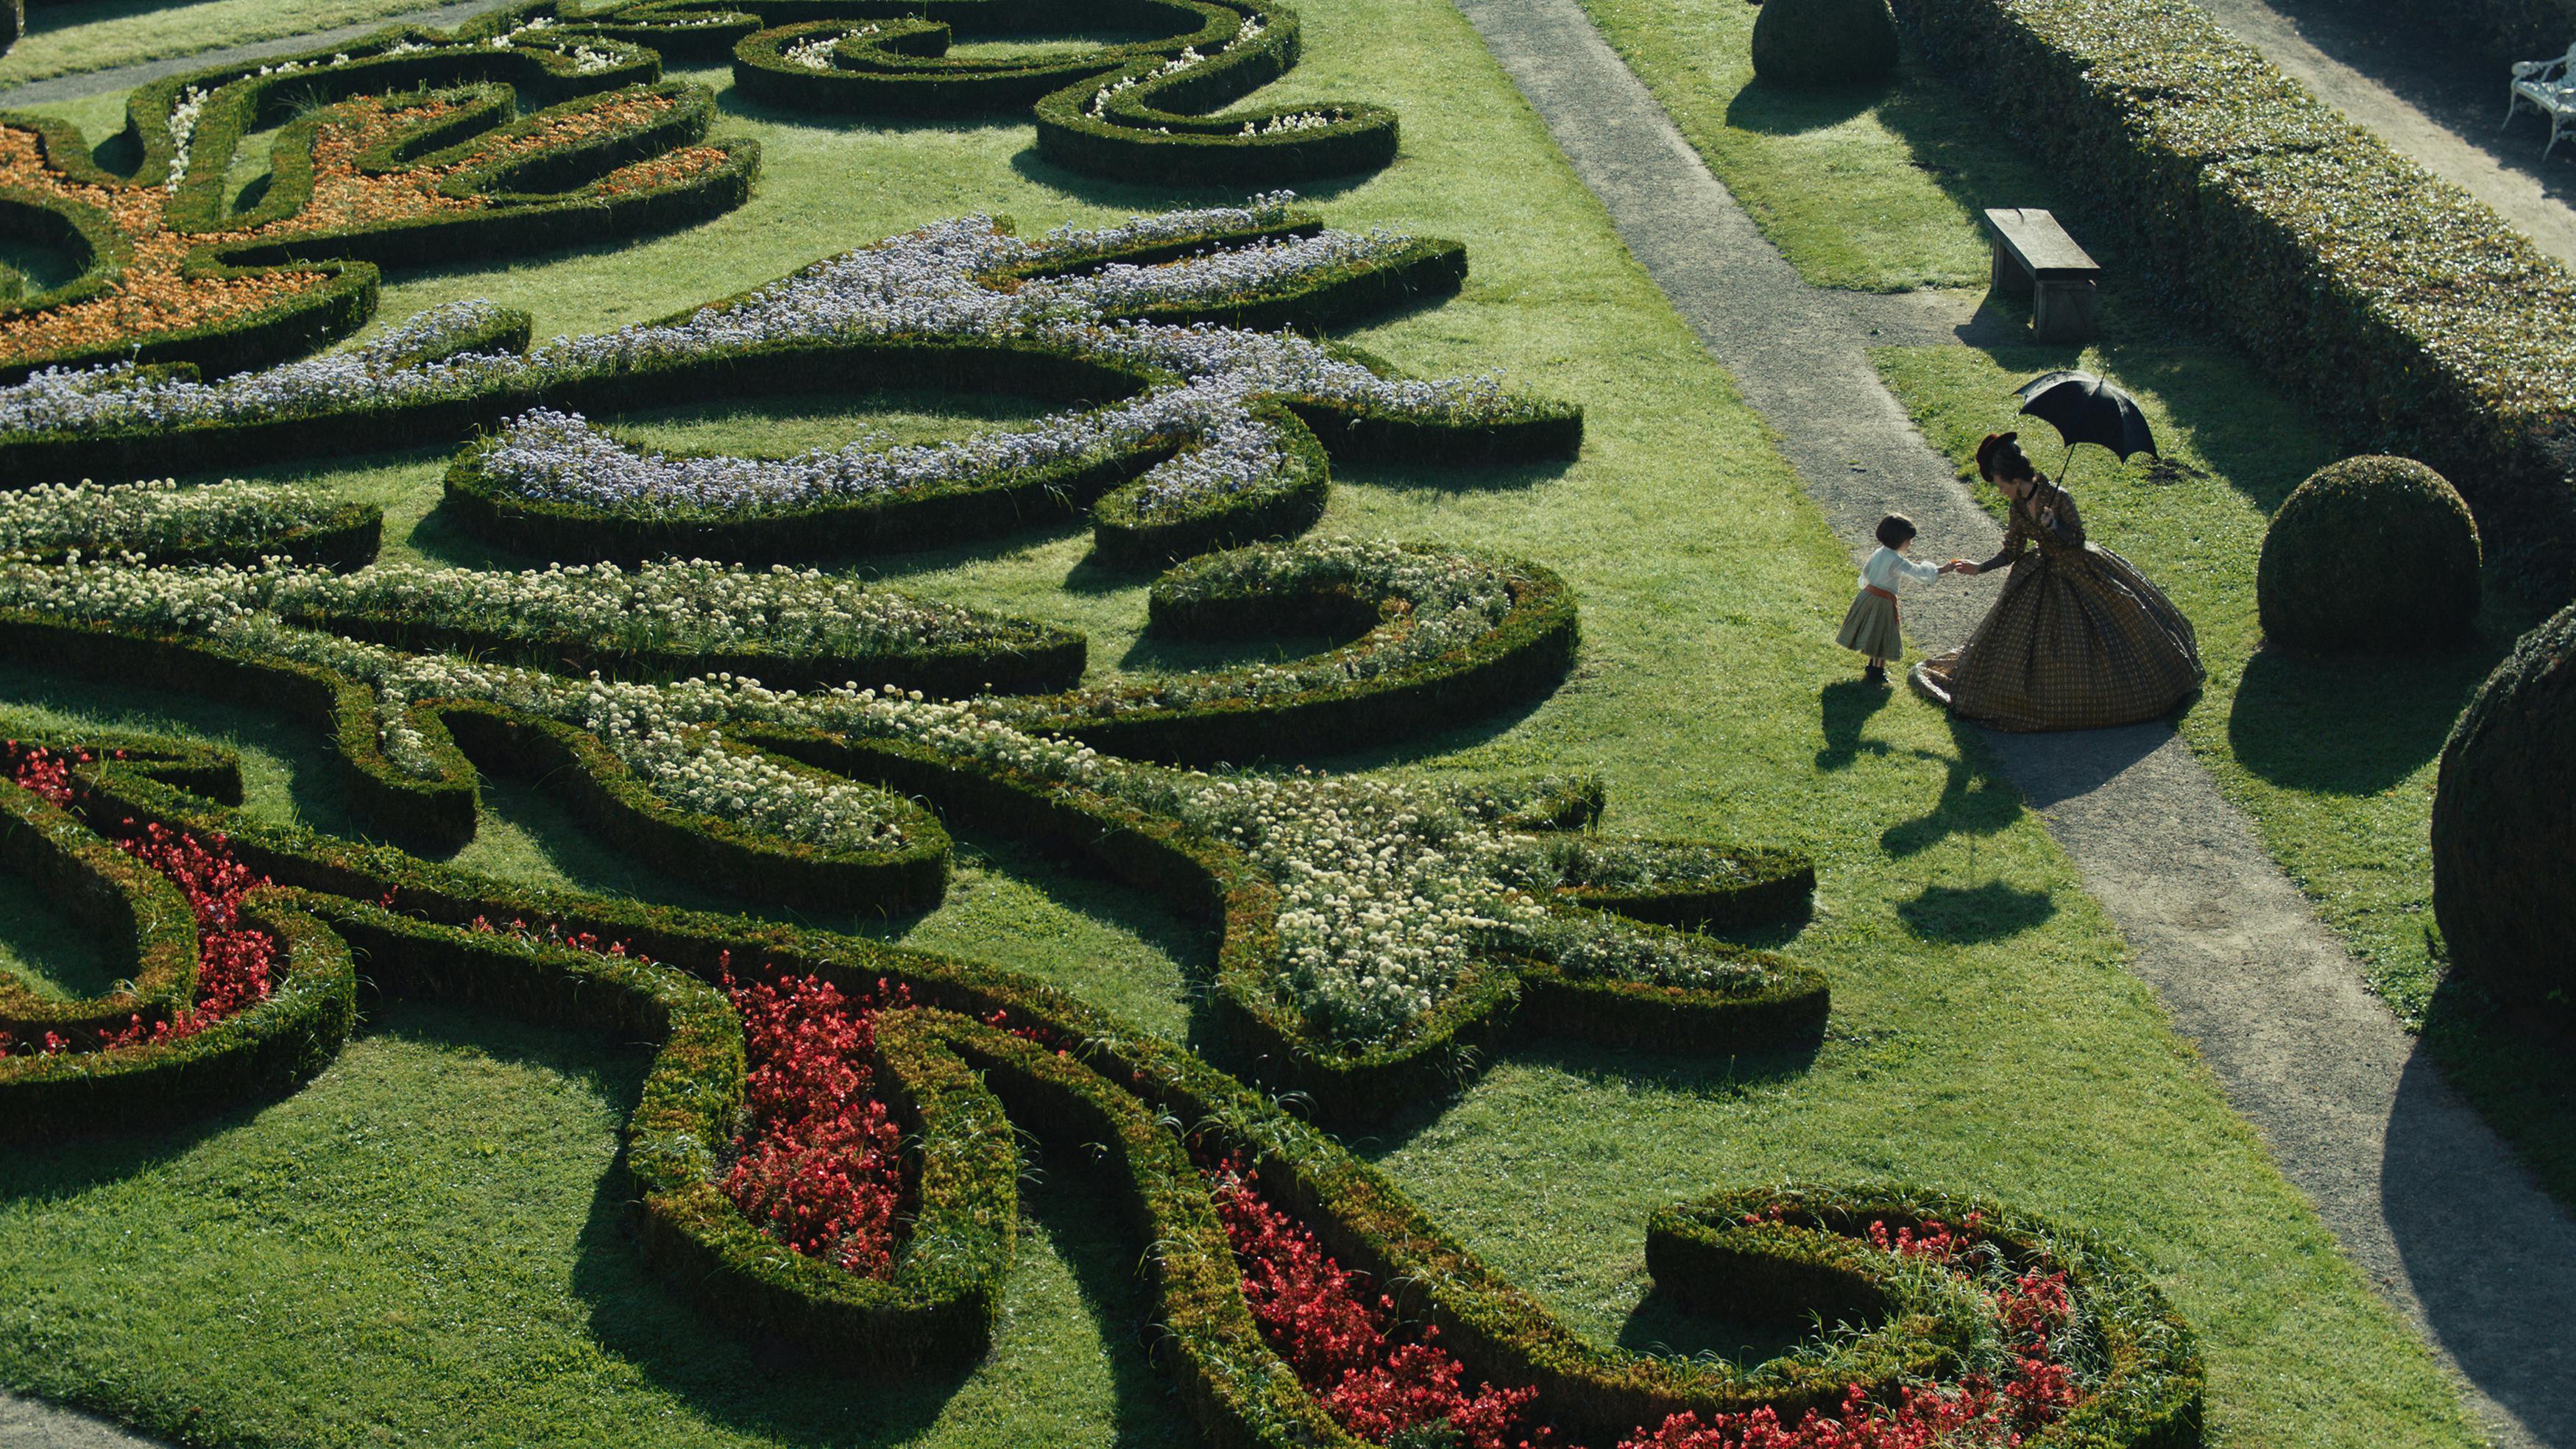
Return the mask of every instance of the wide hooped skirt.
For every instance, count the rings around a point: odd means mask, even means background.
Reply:
[[[1917,665],[1914,682],[1961,717],[2008,731],[2049,731],[2110,727],[2160,718],[2196,693],[2204,676],[2192,625],[2159,589],[2119,555],[2089,544],[2081,548],[2028,555],[2015,564],[2000,598],[1963,647]]]
[[[1893,659],[1900,657],[1903,651],[1899,611],[1894,600],[1864,591],[1857,596],[1848,611],[1837,636],[1837,644],[1872,658]]]

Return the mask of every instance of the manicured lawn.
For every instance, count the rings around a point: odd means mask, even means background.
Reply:
[[[1938,78],[1909,58],[1893,83],[1816,91],[1787,90],[1755,79],[1748,44],[1760,7],[1737,0],[1583,0],[1586,12],[1774,244],[1816,285],[1872,291],[1984,287],[1990,263],[1978,213],[1983,207],[2050,205],[2050,186],[2037,167],[1993,138],[2006,98],[1981,95]]]
[[[2446,986],[2430,909],[2429,812],[2440,747],[2471,692],[2537,614],[2507,597],[2487,600],[2475,646],[2444,658],[2305,662],[2262,651],[2252,583],[2265,523],[2293,487],[2344,450],[2237,357],[2181,329],[2127,266],[2115,232],[2081,237],[2111,267],[2104,286],[2105,342],[2093,348],[1957,347],[1882,350],[1881,372],[1937,446],[1968,467],[1976,441],[2011,418],[2010,388],[2051,367],[2087,367],[2142,395],[2174,469],[2116,468],[2099,452],[2078,461],[2074,480],[2096,538],[2138,560],[2194,618],[2211,677],[2203,698],[2180,720],[2185,738],[2366,971],[2369,984],[2522,1149],[2562,1201],[2576,1206],[2576,1100],[2551,1049],[2503,1026],[2476,991]],[[1753,80],[1746,49],[1757,8],[1718,0],[1587,0],[1587,10],[1773,242],[1816,284],[1870,290],[1922,285],[1984,289],[1987,273],[1979,207],[2051,203],[2048,179],[1997,125],[2002,101],[1908,63],[1891,84],[1816,94],[1777,91]]]
[[[380,20],[435,7],[439,0],[205,0],[197,4],[168,5],[149,0],[85,0],[69,4],[38,3],[27,8],[27,31],[0,61],[0,104],[7,104],[6,88],[39,80]]]
[[[1385,101],[1404,115],[1407,157],[1367,183],[1318,189],[1334,220],[1463,238],[1476,268],[1464,297],[1360,332],[1360,342],[1425,375],[1505,367],[1516,385],[1588,405],[1586,455],[1563,469],[1344,469],[1325,530],[1500,548],[1561,570],[1583,598],[1584,658],[1573,680],[1540,707],[1339,764],[1451,774],[1594,769],[1611,782],[1613,829],[1793,844],[1817,855],[1817,916],[1786,948],[1834,976],[1835,1023],[1813,1058],[1707,1061],[1554,1047],[1508,1052],[1458,1097],[1354,1140],[1434,1213],[1578,1328],[1603,1340],[1694,1349],[1707,1330],[1646,1306],[1641,1230],[1651,1208],[1728,1183],[1897,1177],[1993,1195],[2103,1232],[2139,1256],[2204,1336],[2217,1445],[2467,1445],[2476,1440],[2448,1381],[2346,1261],[2164,1019],[2073,870],[1972,743],[1912,697],[1862,693],[1830,639],[1852,568],[1751,415],[1618,243],[1459,15],[1441,0],[1326,0],[1305,6],[1308,60],[1282,92]],[[644,1269],[597,1190],[636,1077],[626,1057],[488,1019],[402,1009],[293,1099],[172,1136],[10,1158],[0,1196],[0,1274],[26,1287],[0,1315],[0,1379],[204,1441],[315,1444],[1157,1443],[1177,1436],[1168,1396],[1144,1366],[1130,1241],[1065,1170],[1046,1177],[996,1354],[963,1380],[893,1388],[777,1360],[700,1322]],[[1027,125],[825,126],[740,107],[731,125],[767,148],[762,192],[740,213],[641,245],[395,279],[383,316],[472,295],[534,310],[540,336],[661,314],[917,222],[974,209],[1008,212],[1030,231],[1180,199],[1068,178],[1030,157]],[[873,932],[1005,963],[1090,994],[1146,1029],[1180,1032],[1207,949],[1197,930],[1128,895],[1060,875],[998,842],[977,850],[948,906]],[[869,570],[909,587],[1084,628],[1100,673],[1137,651],[1145,581],[1088,566],[1086,532],[1067,525],[998,544],[878,561]],[[250,713],[9,673],[0,694],[39,715],[204,733],[246,749],[256,808],[328,825],[341,818],[316,741]],[[506,789],[466,861],[496,874],[695,899],[601,851],[541,801]],[[444,456],[421,453],[305,470],[340,493],[384,503],[393,553],[487,563],[433,516]],[[769,446],[768,409],[673,420],[696,446]],[[985,425],[989,406],[893,397],[891,428]]]

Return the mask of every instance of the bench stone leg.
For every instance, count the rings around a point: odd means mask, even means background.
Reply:
[[[2078,281],[2053,281],[2036,286],[2033,313],[2033,333],[2035,340],[2045,343],[2080,343],[2092,340],[2098,317],[2098,292],[2092,280]]]

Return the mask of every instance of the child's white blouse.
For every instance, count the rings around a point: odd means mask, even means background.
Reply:
[[[1860,583],[1865,587],[1875,587],[1894,594],[1899,577],[1922,582],[1930,582],[1940,577],[1940,566],[1934,562],[1911,559],[1891,548],[1880,546],[1865,562],[1860,573]]]

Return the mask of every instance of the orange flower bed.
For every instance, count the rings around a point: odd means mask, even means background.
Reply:
[[[77,203],[107,213],[133,249],[127,265],[104,291],[81,300],[0,317],[0,359],[34,360],[127,346],[155,335],[247,318],[328,284],[326,272],[296,264],[235,275],[213,275],[205,263],[231,247],[379,228],[443,214],[493,209],[507,204],[478,194],[450,195],[441,189],[461,172],[579,145],[647,125],[678,103],[668,94],[640,93],[542,116],[526,130],[494,138],[440,164],[369,173],[357,164],[361,155],[457,111],[451,99],[364,97],[340,103],[323,114],[313,136],[310,198],[293,215],[260,226],[217,232],[175,230],[167,220],[173,192],[160,185],[103,186],[73,180],[47,162],[36,131],[0,124],[0,186],[21,196]],[[727,155],[715,146],[689,146],[629,164],[571,193],[569,197],[625,194],[685,181],[722,167]]]

